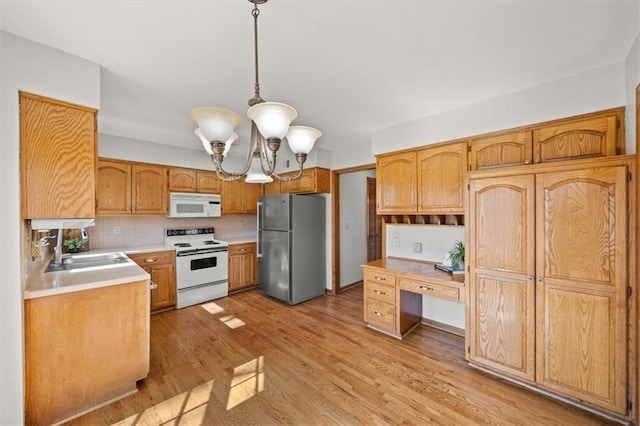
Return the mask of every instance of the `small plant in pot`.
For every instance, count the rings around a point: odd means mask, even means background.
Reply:
[[[68,239],[63,242],[63,244],[67,249],[69,253],[78,253],[80,249],[84,246],[84,242],[82,239],[78,238],[71,238],[73,239]]]
[[[461,241],[456,241],[452,250],[449,251],[450,258],[453,270],[459,271],[463,271],[465,268],[465,244]]]

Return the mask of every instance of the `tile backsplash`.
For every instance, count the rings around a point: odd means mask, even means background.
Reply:
[[[123,248],[136,246],[159,245],[164,244],[164,229],[169,228],[206,227],[215,227],[215,238],[219,240],[249,236],[254,236],[256,232],[256,215],[231,215],[227,214],[217,218],[173,219],[155,216],[135,216],[97,217],[95,226],[87,228],[89,236],[89,245],[91,249]]]

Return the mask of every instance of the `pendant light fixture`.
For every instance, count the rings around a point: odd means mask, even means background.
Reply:
[[[253,4],[252,15],[254,19],[254,41],[255,85],[254,96],[248,101],[249,107],[247,115],[251,121],[251,129],[248,154],[244,169],[239,172],[226,171],[223,167],[223,161],[233,143],[238,137],[234,130],[242,120],[238,114],[222,108],[212,107],[202,107],[191,110],[188,116],[199,125],[195,132],[202,142],[205,149],[210,156],[219,180],[232,181],[244,177],[247,183],[265,183],[273,181],[273,177],[287,181],[298,179],[302,175],[304,163],[308,154],[313,148],[315,142],[321,135],[320,131],[307,126],[289,126],[296,117],[298,112],[292,107],[282,103],[264,101],[260,95],[258,64],[258,30],[257,23],[260,12],[257,5],[267,3],[267,0],[247,0]],[[299,166],[298,174],[292,176],[280,176],[275,172],[277,155],[282,140],[286,138]]]

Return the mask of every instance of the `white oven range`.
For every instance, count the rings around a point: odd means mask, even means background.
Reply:
[[[165,246],[176,247],[176,308],[181,308],[228,296],[228,243],[214,239],[214,228],[208,227],[206,228],[193,228],[165,229]]]

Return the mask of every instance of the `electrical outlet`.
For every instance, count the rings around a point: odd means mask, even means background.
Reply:
[[[394,248],[398,248],[399,246],[399,240],[398,236],[394,236],[393,243]]]
[[[422,247],[421,243],[417,242],[414,242],[413,247],[413,251],[416,253],[421,253],[422,251]]]
[[[120,227],[118,226],[114,226],[113,228],[113,232],[115,235],[119,235],[120,233]]]

